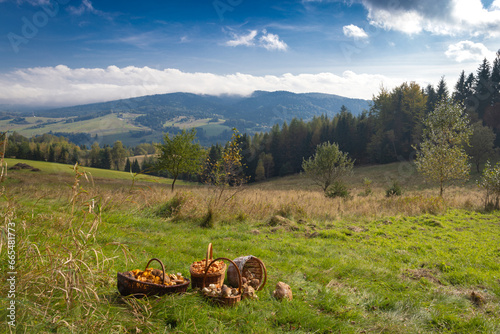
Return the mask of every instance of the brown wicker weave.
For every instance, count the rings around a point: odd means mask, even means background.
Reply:
[[[122,272],[124,273],[117,272],[117,288],[121,295],[125,296],[132,295],[137,298],[141,298],[145,296],[149,296],[156,295],[161,296],[167,294],[182,293],[186,292],[190,282],[187,278],[184,283],[169,286],[136,280],[131,272]],[[153,258],[147,263],[144,272],[152,261],[156,261],[160,263],[163,271],[163,284],[165,283],[165,269],[162,261],[156,258]]]
[[[239,270],[235,265],[238,275],[239,279],[238,292],[239,293],[237,296],[223,297],[217,297],[205,295],[206,298],[213,303],[219,306],[234,306],[241,301],[242,293],[242,277]],[[203,279],[203,284],[205,284],[205,280],[208,276],[207,273],[210,266],[214,263],[219,260],[225,260],[230,261],[235,266],[234,262],[230,259],[221,257],[211,261],[206,270],[205,275]],[[207,282],[207,286],[209,285]]]
[[[209,273],[206,275],[206,279],[204,278],[207,271],[209,267],[209,263],[213,257],[213,250],[212,245],[213,244],[209,243],[205,260],[206,260],[205,273],[198,273],[193,270],[193,263],[190,267],[191,283],[192,289],[198,288],[202,289],[202,288],[211,284],[216,284],[222,286],[225,278],[225,274],[227,267],[224,263],[224,265],[219,272]],[[206,283],[208,285],[203,285]]]
[[[266,283],[267,279],[267,271],[265,266],[263,262],[258,258],[254,256],[251,255],[239,257],[233,260],[236,265],[229,265],[227,272],[228,282],[231,286],[235,287],[238,283],[235,268],[239,269],[243,276],[247,271],[252,273],[260,282],[259,288],[255,291],[259,291],[263,289]]]

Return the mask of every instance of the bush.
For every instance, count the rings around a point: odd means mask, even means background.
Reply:
[[[206,228],[213,228],[215,225],[215,213],[214,213],[212,208],[209,208],[206,215],[203,218],[200,224],[201,227]]]
[[[336,182],[325,192],[325,196],[329,198],[334,198],[338,197],[346,199],[350,197],[349,191],[347,187],[347,186],[340,182]]]
[[[178,193],[159,208],[156,212],[157,216],[164,217],[168,218],[176,216],[180,211],[185,202],[186,202],[188,198],[186,194],[182,193]]]
[[[392,185],[387,189],[386,190],[386,197],[399,196],[403,195],[402,194],[402,189],[398,181],[393,181]]]
[[[365,177],[363,180],[363,185],[364,191],[358,194],[358,196],[364,197],[369,196],[373,193],[371,186],[373,182],[371,179]]]
[[[301,206],[295,202],[291,202],[293,203],[287,203],[280,206],[279,210],[277,210],[276,215],[287,218],[291,219],[292,218],[302,218],[307,216],[306,210]]]

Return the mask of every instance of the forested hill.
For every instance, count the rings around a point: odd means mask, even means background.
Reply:
[[[355,115],[359,114],[364,110],[368,110],[370,101],[361,99],[354,99],[328,94],[311,93],[299,94],[283,91],[269,92],[257,91],[247,97],[237,96],[221,96],[199,95],[188,93],[175,93],[156,95],[92,104],[61,108],[37,112],[38,116],[53,117],[88,117],[94,115],[103,115],[111,112],[118,113],[122,112],[140,114],[144,116],[136,120],[146,126],[162,123],[170,119],[181,116],[200,118],[219,117],[225,119],[243,120],[269,126],[279,122],[290,121],[294,118],[310,119],[314,116],[325,114],[331,117],[337,113],[343,105]]]

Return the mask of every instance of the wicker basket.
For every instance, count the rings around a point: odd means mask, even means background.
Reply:
[[[242,277],[240,272],[238,268],[236,268],[237,273],[239,278],[238,283],[238,296],[223,297],[219,297],[204,295],[207,299],[216,305],[221,306],[234,306],[240,302],[242,297]],[[210,262],[210,263],[207,267],[206,272],[203,278],[203,284],[205,284],[205,281],[208,277],[207,273],[210,266],[214,263],[219,260],[225,260],[230,261],[234,266],[234,262],[230,259],[221,257],[214,260]],[[209,285],[207,282],[207,286]]]
[[[186,292],[190,282],[187,278],[184,283],[170,286],[136,280],[131,272],[122,272],[124,273],[117,272],[117,287],[120,294],[124,296],[132,295],[137,298],[141,298],[145,296],[149,296],[156,295],[161,296],[166,294],[181,293]],[[153,258],[146,264],[145,271],[153,260],[160,263],[163,273],[163,283],[165,283],[165,278],[166,272],[163,263],[158,258]]]
[[[234,287],[238,285],[238,277],[236,273],[237,268],[241,273],[243,275],[248,271],[252,273],[255,278],[259,279],[260,283],[259,287],[255,291],[259,291],[263,289],[266,283],[267,279],[267,272],[266,268],[264,264],[259,258],[258,258],[251,255],[239,257],[233,260],[236,265],[230,264],[227,271],[228,281],[229,285]]]
[[[206,261],[205,272],[203,273],[199,273],[195,272],[193,268],[193,263],[190,267],[191,283],[193,289],[197,288],[201,289],[206,286],[205,283],[208,285],[212,284],[216,284],[222,286],[225,278],[225,274],[227,267],[225,264],[218,272],[206,274],[208,270],[209,266],[209,261],[211,261],[213,257],[213,250],[212,245],[213,244],[209,243],[205,260]]]

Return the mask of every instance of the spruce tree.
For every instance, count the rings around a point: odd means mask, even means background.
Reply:
[[[490,73],[490,65],[487,59],[485,58],[480,66],[477,71],[477,77],[476,82],[474,88],[474,101],[476,108],[475,110],[478,115],[480,119],[482,119],[487,107],[491,105],[491,100],[492,102],[494,87],[493,89]]]

